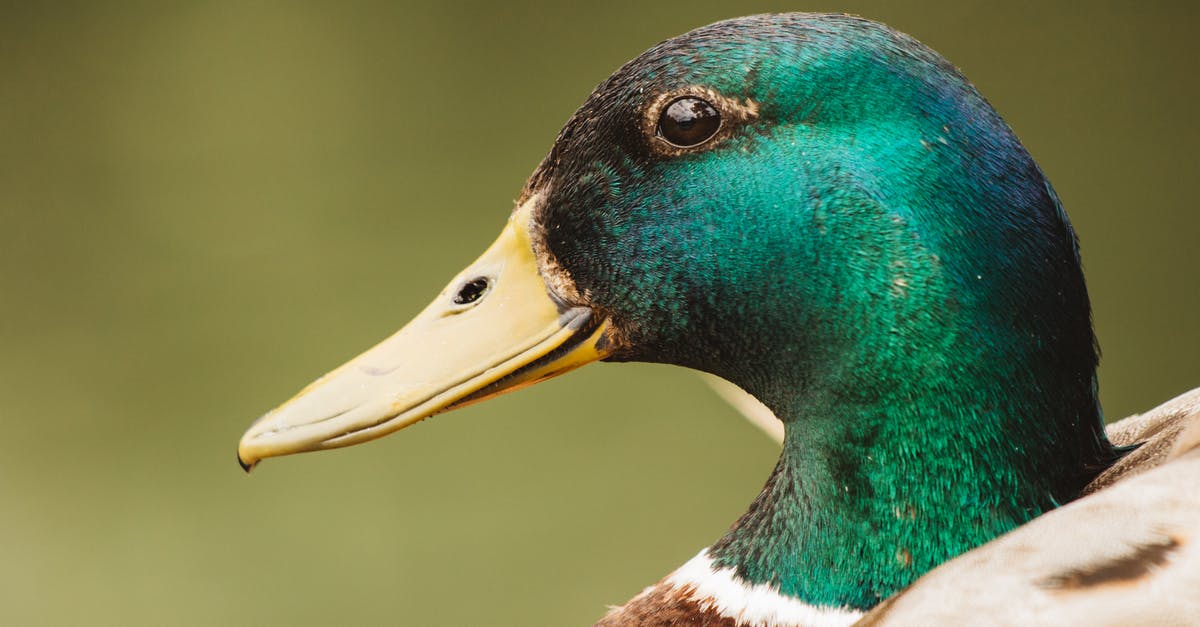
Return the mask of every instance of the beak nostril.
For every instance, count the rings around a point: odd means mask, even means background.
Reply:
[[[453,297],[453,302],[458,305],[465,305],[473,303],[482,298],[489,289],[491,285],[491,281],[485,277],[479,277],[465,283]]]

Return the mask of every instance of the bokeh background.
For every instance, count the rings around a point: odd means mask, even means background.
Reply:
[[[561,625],[590,623],[719,536],[756,494],[774,462],[775,447],[684,370],[648,365],[600,365],[521,393],[449,414],[369,446],[270,461],[247,478],[234,462],[235,443],[253,418],[406,321],[497,234],[520,187],[573,110],[613,68],[660,40],[719,19],[761,11],[841,10],[878,18],[925,41],[960,66],[1009,121],[1054,182],[1082,238],[1104,357],[1101,394],[1110,418],[1140,411],[1199,384],[1200,305],[1198,244],[1197,15],[1190,3],[892,2],[688,2],[489,3],[145,2],[4,3],[0,16],[0,625]]]

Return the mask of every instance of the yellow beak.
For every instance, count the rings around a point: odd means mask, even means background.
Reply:
[[[461,273],[417,317],[392,336],[301,390],[296,396],[256,421],[239,441],[238,460],[247,471],[263,458],[352,445],[384,436],[433,415],[544,380],[606,356],[608,322],[588,307],[566,307],[555,297],[540,274],[529,234],[532,200],[515,211],[498,239],[482,256]]]

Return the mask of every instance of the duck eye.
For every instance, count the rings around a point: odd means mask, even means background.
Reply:
[[[697,146],[714,136],[721,126],[721,117],[719,111],[708,102],[697,97],[686,96],[675,99],[665,107],[658,122],[658,134],[672,145],[683,148]]]
[[[462,286],[452,299],[454,303],[460,305],[464,305],[476,302],[485,294],[490,286],[489,280],[483,276],[470,281]]]

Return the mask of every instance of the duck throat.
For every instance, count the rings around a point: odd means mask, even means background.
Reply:
[[[930,396],[916,402],[858,406],[851,403],[821,404],[806,398],[803,409],[775,413],[785,417],[786,432],[782,454],[765,487],[747,511],[709,551],[716,566],[731,569],[748,586],[767,586],[817,607],[869,609],[942,562],[986,542],[1075,497],[1090,478],[1115,459],[1113,449],[1104,438],[1091,388],[1046,401],[998,395],[1002,388],[982,384],[970,394]]]

